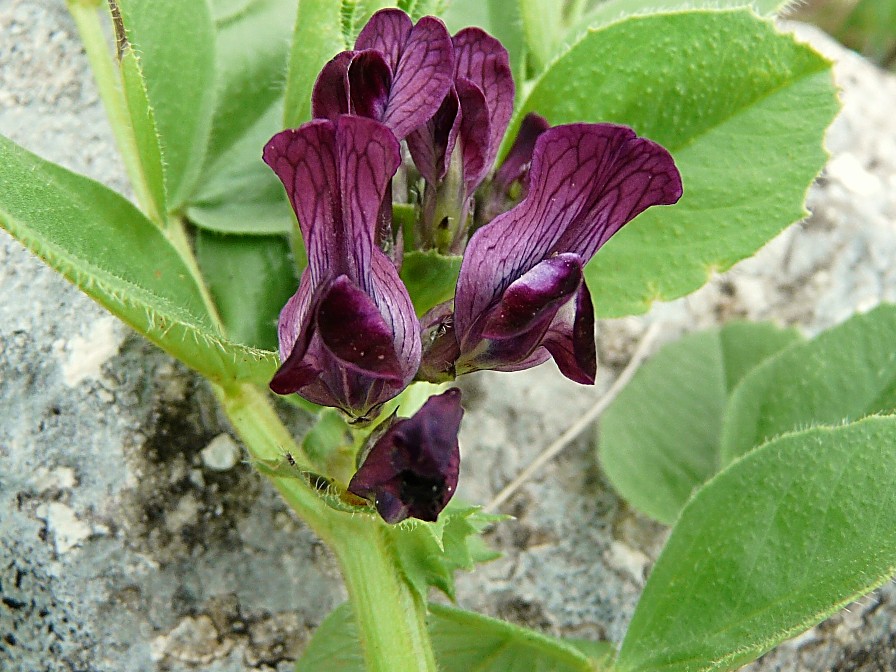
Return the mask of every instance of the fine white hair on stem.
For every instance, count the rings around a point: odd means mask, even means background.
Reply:
[[[599,398],[589,410],[570,426],[553,442],[548,446],[484,507],[485,512],[493,513],[506,501],[527,481],[571,443],[601,415],[629,382],[643,361],[648,357],[654,342],[660,331],[659,322],[654,322],[648,327],[626,366],[604,395]]]

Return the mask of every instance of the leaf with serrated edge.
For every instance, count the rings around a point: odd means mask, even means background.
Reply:
[[[671,524],[695,487],[699,486],[718,470],[721,428],[727,399],[734,387],[749,371],[763,360],[799,339],[799,333],[792,329],[785,330],[768,323],[733,323],[723,327],[689,335],[664,347],[640,368],[632,380],[602,415],[599,432],[601,465],[614,487],[634,507],[663,523]]]
[[[213,380],[269,380],[277,366],[276,354],[233,344],[216,334],[191,274],[161,232],[127,200],[100,184],[37,157],[0,136],[0,223],[18,240],[84,292],[163,349]]]
[[[846,426],[818,428],[779,437],[738,460],[701,488],[687,504],[653,570],[636,609],[616,664],[621,672],[692,672],[736,669],[887,581],[896,570],[896,417],[873,417]]]
[[[649,209],[615,236],[585,269],[598,314],[607,317],[644,312],[652,301],[675,298],[699,288],[710,275],[750,255],[789,224],[805,217],[805,192],[827,158],[821,140],[838,107],[827,60],[748,11],[696,10],[631,18],[587,33],[537,80],[511,125],[507,139],[513,138],[523,114],[534,110],[554,124],[583,121],[624,123],[670,150],[683,177],[684,195],[675,207]]]
[[[430,603],[428,622],[434,652],[442,672],[593,672],[606,669],[600,660],[591,660],[574,644],[502,621],[459,609]],[[357,628],[350,605],[346,603],[331,612],[318,629],[295,668],[297,672],[364,672],[365,668]],[[595,646],[589,646],[590,653],[599,651]]]
[[[809,341],[784,351],[750,373],[734,391],[726,410],[721,439],[721,463],[727,463],[776,435],[818,424],[832,424],[856,420],[871,414],[896,411],[896,352],[893,348],[893,336],[896,332],[896,305],[883,305],[867,314],[858,315]]]

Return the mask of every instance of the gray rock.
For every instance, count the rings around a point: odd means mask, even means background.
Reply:
[[[113,319],[0,232],[0,593],[0,669],[14,671],[288,670],[314,627],[345,596],[332,557],[231,447],[207,451],[230,432],[203,382]],[[608,321],[601,325],[602,372],[595,390],[576,387],[547,366],[520,374],[476,374],[464,383],[469,410],[462,432],[464,455],[461,497],[484,503],[600,396],[626,361],[648,322],[663,321],[665,338],[736,316],[798,324],[812,334],[880,301],[895,299],[896,144],[896,80],[815,35],[835,56],[846,108],[827,138],[833,161],[809,196],[815,215],[691,297],[656,307],[647,317]],[[616,497],[596,465],[588,436],[580,438],[504,506],[517,520],[498,526],[489,536],[505,557],[459,579],[460,604],[557,634],[621,640],[651,564],[667,536],[664,528],[637,515]],[[127,187],[84,56],[64,7],[35,0],[0,0],[0,132],[38,153],[123,191]],[[893,636],[896,593],[891,584],[754,664],[754,670],[895,670]]]

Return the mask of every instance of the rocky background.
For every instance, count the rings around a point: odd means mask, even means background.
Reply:
[[[332,557],[243,460],[243,453],[203,382],[107,314],[0,231],[0,669],[11,672],[53,672],[290,670],[315,626],[345,598]],[[549,364],[523,374],[476,374],[465,383],[468,412],[461,438],[465,454],[461,498],[485,503],[529,461],[599,398],[626,362],[649,322],[662,322],[662,341],[730,318],[771,319],[815,333],[896,294],[896,79],[803,27],[798,30],[835,58],[845,109],[828,136],[832,160],[808,196],[813,217],[783,233],[759,254],[685,299],[655,307],[647,317],[603,322],[599,328],[603,369],[595,389],[583,389],[563,379]],[[516,517],[489,534],[505,557],[459,579],[459,604],[555,634],[621,640],[650,566],[667,531],[632,511],[614,494],[596,464],[589,431],[502,507]],[[61,1],[0,0],[0,132],[41,155],[124,191],[123,173],[75,31]],[[754,664],[750,670],[869,671],[896,670],[896,588],[890,584]]]

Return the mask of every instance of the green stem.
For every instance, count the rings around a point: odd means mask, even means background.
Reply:
[[[100,18],[99,0],[67,0],[68,8],[74,20],[84,47],[120,153],[137,201],[142,211],[161,229],[165,229],[165,215],[159,211],[143,169],[131,119],[119,72],[110,53]]]
[[[182,217],[172,216],[169,221],[169,225],[164,233],[169,241],[179,254],[196,282],[205,307],[214,324],[222,335],[226,335],[226,330],[220,316],[217,305],[212,295],[198,264],[194,251],[187,234],[186,225]]]
[[[426,605],[408,584],[396,564],[395,557],[385,534],[385,524],[370,515],[344,513],[331,508],[300,478],[264,473],[291,507],[334,552],[340,564],[359,629],[368,672],[433,672],[437,669],[425,621]],[[253,386],[244,384],[214,388],[224,409],[253,459],[261,463],[278,463],[288,450],[299,464],[309,464],[307,456],[295,442],[270,405],[268,394]]]

